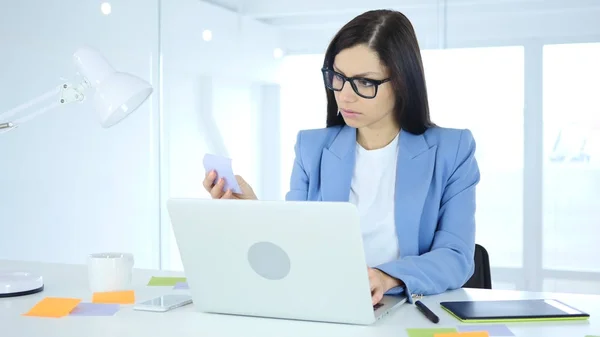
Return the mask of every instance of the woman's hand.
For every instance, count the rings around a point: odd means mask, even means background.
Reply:
[[[375,305],[381,301],[385,293],[389,290],[398,286],[402,285],[401,281],[396,279],[377,269],[372,268],[368,268],[368,273],[371,292],[372,298],[372,304]]]
[[[252,188],[242,177],[237,175],[235,176],[238,184],[242,192],[242,194],[233,193],[230,189],[226,191],[223,191],[224,186],[225,182],[222,177],[216,184],[214,182],[217,176],[216,171],[211,171],[206,174],[203,184],[204,188],[208,191],[213,199],[229,199],[252,200],[258,200]]]

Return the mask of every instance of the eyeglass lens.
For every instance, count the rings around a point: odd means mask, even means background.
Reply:
[[[376,94],[376,89],[377,85],[367,80],[358,78],[350,80],[353,82],[352,88],[358,95],[369,98],[373,98]],[[347,79],[342,75],[333,71],[329,70],[324,70],[324,77],[326,86],[330,89],[338,91],[342,90],[343,87]]]

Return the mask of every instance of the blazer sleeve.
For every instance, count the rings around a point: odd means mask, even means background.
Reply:
[[[294,148],[295,152],[295,157],[290,180],[290,188],[285,198],[286,201],[306,201],[308,197],[308,187],[309,179],[303,165],[302,154],[302,130],[297,135],[297,140]]]
[[[418,256],[407,256],[400,259],[375,267],[385,273],[402,281],[405,286],[392,289],[387,294],[397,294],[404,293],[412,304],[412,294],[431,295],[462,287],[473,274],[474,266],[475,232],[476,186],[480,179],[480,172],[474,155],[476,146],[472,133],[468,130],[462,130],[453,167],[441,197],[438,224],[430,251]]]

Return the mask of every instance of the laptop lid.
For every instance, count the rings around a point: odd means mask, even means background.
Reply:
[[[367,268],[363,250],[358,211],[351,203],[190,199],[170,199],[167,204],[176,240],[195,305],[198,310],[208,312],[345,323],[370,324],[375,320],[371,299]]]

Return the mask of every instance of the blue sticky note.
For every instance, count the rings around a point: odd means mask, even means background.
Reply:
[[[69,315],[72,316],[112,316],[121,309],[119,304],[112,304],[90,303],[79,303],[78,306],[73,309]]]
[[[240,194],[242,193],[241,189],[238,184],[233,172],[232,163],[232,159],[225,157],[212,154],[205,154],[203,161],[203,164],[206,171],[207,172],[214,170],[217,174],[217,178],[215,180],[215,184],[221,178],[225,179],[224,192],[230,189],[235,193]]]
[[[187,282],[180,282],[176,283],[173,289],[189,289],[189,286]]]
[[[487,331],[490,336],[514,336],[514,334],[506,325],[498,324],[492,324],[488,325],[462,325],[457,327],[459,332]]]

